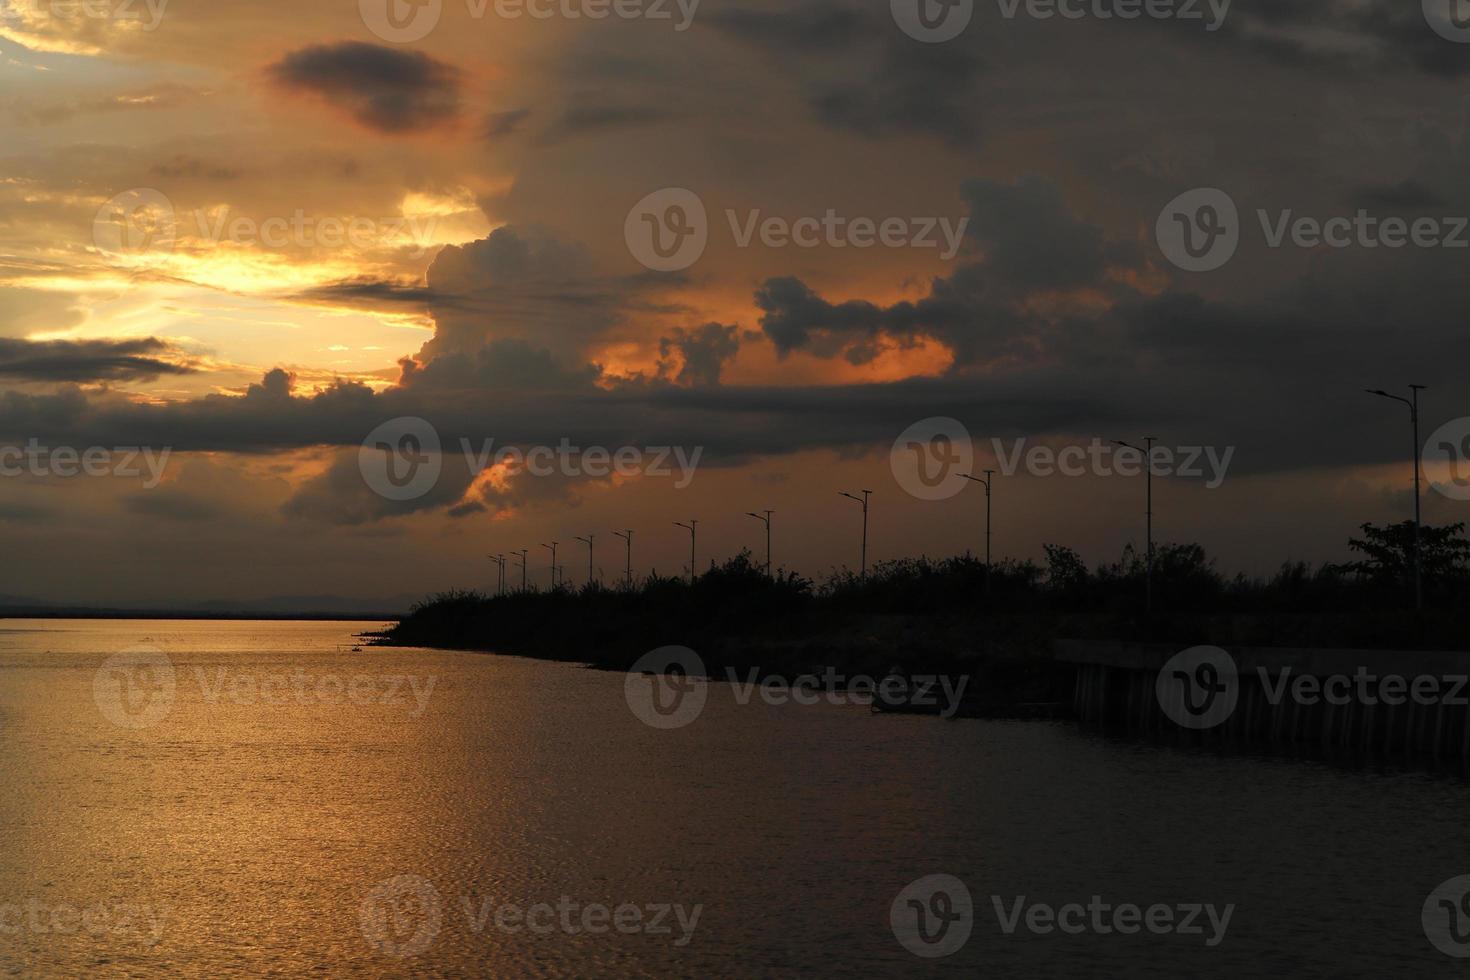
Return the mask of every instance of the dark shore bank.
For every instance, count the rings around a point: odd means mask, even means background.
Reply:
[[[769,578],[743,554],[689,581],[652,576],[632,589],[589,587],[488,596],[470,591],[433,596],[374,641],[391,645],[486,651],[625,670],[654,648],[678,644],[696,651],[710,677],[794,678],[811,673],[882,678],[892,672],[969,678],[963,714],[1030,716],[1029,705],[1071,703],[1077,668],[1053,656],[1057,640],[1119,641],[1179,646],[1449,649],[1463,646],[1468,621],[1462,581],[1434,583],[1434,606],[1420,615],[1403,608],[1402,590],[1393,583],[1336,569],[1287,566],[1271,580],[1225,579],[1213,571],[1202,550],[1193,545],[1160,548],[1154,571],[1154,612],[1145,614],[1143,565],[1134,558],[1090,572],[1065,549],[1050,549],[1048,567],[1007,561],[991,568],[969,557],[883,563],[864,578],[842,572],[820,586],[788,572]]]

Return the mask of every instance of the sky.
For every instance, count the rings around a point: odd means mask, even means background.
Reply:
[[[1154,1],[504,0],[260,1],[0,0],[0,527],[6,555],[0,593],[58,602],[159,604],[297,594],[385,597],[495,584],[494,555],[528,550],[530,580],[548,582],[552,541],[568,582],[594,576],[617,579],[631,528],[635,571],[684,572],[695,519],[697,564],[764,547],[764,526],[747,512],[773,510],[774,562],[814,576],[859,564],[863,507],[838,493],[870,490],[869,560],[984,550],[985,470],[989,469],[995,557],[1041,559],[1044,543],[1069,544],[1094,564],[1143,544],[1145,478],[1110,441],[1157,439],[1152,507],[1157,541],[1199,541],[1226,572],[1268,573],[1285,560],[1340,561],[1356,528],[1413,514],[1409,409],[1363,392],[1420,385],[1426,522],[1465,520],[1470,440],[1466,154],[1470,36],[1437,0]]]

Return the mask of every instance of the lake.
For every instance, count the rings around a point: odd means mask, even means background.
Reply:
[[[355,634],[383,623],[0,620],[0,972],[20,976],[135,975],[411,975],[656,976],[934,975],[962,971],[990,976],[1371,976],[1462,972],[1426,933],[1450,880],[1470,871],[1470,784],[1458,775],[1361,770],[1296,760],[1224,755],[1086,733],[1070,723],[973,721],[872,713],[858,703],[773,704],[725,683],[702,685],[703,710],[680,727],[654,728],[630,707],[628,677],[579,667],[492,655],[410,649],[353,649]]]

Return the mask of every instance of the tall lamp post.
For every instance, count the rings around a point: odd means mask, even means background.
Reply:
[[[766,538],[765,561],[765,569],[767,577],[771,577],[771,516],[774,512],[770,510],[764,510],[763,515],[755,512],[747,512],[747,515],[763,522],[765,526]]]
[[[514,551],[510,554],[519,556],[520,560],[520,567],[522,574],[521,593],[527,591],[527,567],[528,549],[523,549],[518,552]]]
[[[1416,611],[1422,611],[1421,546],[1421,446],[1419,438],[1419,415],[1417,401],[1419,391],[1426,390],[1426,386],[1410,384],[1411,398],[1394,395],[1380,389],[1365,389],[1368,393],[1401,402],[1409,406],[1413,438],[1414,498],[1413,570]]]
[[[503,594],[504,590],[505,574],[505,557],[502,553],[497,555],[488,555],[487,557],[498,565],[497,589],[497,595]]]
[[[860,491],[862,497],[860,498],[853,494],[845,491],[839,491],[840,495],[859,502],[862,506],[863,521],[861,557],[861,577],[866,578],[866,555],[868,527],[869,498],[873,491],[864,489]]]
[[[1152,500],[1151,489],[1152,467],[1151,449],[1157,437],[1148,436],[1144,438],[1145,448],[1141,448],[1121,440],[1112,440],[1115,444],[1132,449],[1143,454],[1145,466],[1146,486],[1146,612],[1152,613],[1152,574],[1154,562],[1154,551],[1152,533]]]
[[[961,474],[968,480],[982,484],[985,488],[986,510],[986,529],[985,533],[986,541],[985,558],[987,575],[991,566],[991,509],[992,483],[994,470],[986,469],[984,478],[976,477],[970,474]]]
[[[614,535],[624,539],[626,544],[625,555],[625,574],[627,589],[632,590],[631,557],[631,545],[633,530],[628,528],[626,531],[614,531]]]
[[[986,570],[985,581],[985,591],[989,592],[991,577],[991,506],[993,474],[995,471],[987,469],[983,471],[985,475],[983,479],[969,474],[961,474],[968,480],[982,484],[985,488],[986,518],[985,543],[985,566]]]
[[[689,523],[679,522],[674,522],[675,525],[688,529],[691,534],[691,556],[689,576],[689,580],[692,586],[695,577],[696,543],[696,532],[698,520],[692,518]]]
[[[594,576],[593,545],[595,534],[590,533],[585,537],[578,536],[577,540],[587,544],[589,551],[589,561],[588,584],[592,583]]]
[[[552,541],[550,544],[543,543],[542,547],[549,549],[551,553],[551,588],[554,590],[557,586],[557,569],[556,558],[558,541]]]

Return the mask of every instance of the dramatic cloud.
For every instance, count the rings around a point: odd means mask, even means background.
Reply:
[[[876,138],[895,133],[914,132],[933,134],[959,147],[974,143],[980,134],[978,113],[972,96],[983,67],[978,55],[963,41],[942,45],[922,44],[895,31],[886,9],[847,6],[821,0],[778,10],[737,7],[710,15],[713,26],[769,54],[780,69],[799,76],[807,103],[818,119],[830,126]],[[823,65],[845,65],[847,70],[824,70]]]
[[[345,42],[332,45],[316,45],[289,54],[268,69],[275,81],[287,87],[313,93],[349,113],[358,123],[385,133],[404,133],[433,128],[454,120],[460,112],[460,71],[421,52],[396,49],[358,42]]]
[[[661,362],[667,372],[675,370],[670,356],[677,352],[677,372],[673,375],[677,383],[687,385],[716,385],[720,383],[721,373],[726,363],[736,355],[739,349],[738,327],[734,325],[708,323],[696,329],[675,328],[672,334],[660,341]]]
[[[35,342],[0,337],[0,376],[31,381],[62,382],[127,381],[149,380],[162,375],[192,373],[195,369],[182,354],[170,345],[156,338],[114,341],[104,340]]]

